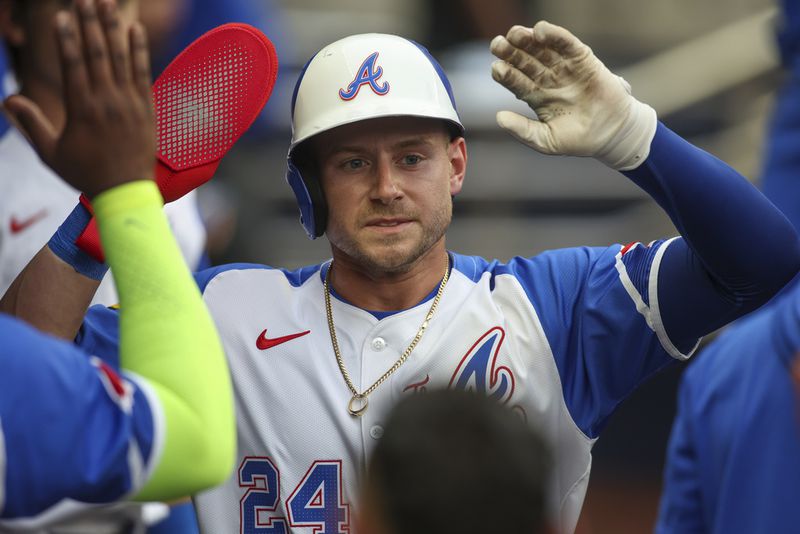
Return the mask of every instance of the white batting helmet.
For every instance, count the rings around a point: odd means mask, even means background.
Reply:
[[[325,232],[327,208],[318,182],[315,177],[302,176],[295,159],[297,146],[315,135],[346,124],[373,118],[397,116],[414,116],[441,119],[451,124],[462,135],[463,127],[458,116],[451,86],[442,68],[424,47],[410,40],[398,36],[385,34],[361,34],[344,38],[323,48],[306,64],[297,81],[292,100],[292,139],[288,157],[287,181],[293,189],[301,211],[301,223],[312,240]]]

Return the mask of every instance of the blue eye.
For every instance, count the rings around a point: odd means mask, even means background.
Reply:
[[[403,163],[407,165],[415,165],[421,162],[422,160],[421,156],[417,155],[406,155],[403,159]]]
[[[365,163],[364,160],[360,159],[352,159],[347,161],[346,161],[344,165],[346,169],[353,170],[359,169],[363,167],[364,167]]]

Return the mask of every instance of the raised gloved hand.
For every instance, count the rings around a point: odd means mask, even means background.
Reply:
[[[656,113],[651,107],[636,100],[631,94],[631,89],[625,80],[614,74],[595,56],[590,48],[565,29],[541,20],[532,28],[513,26],[505,37],[497,36],[490,44],[491,52],[501,60],[492,64],[492,77],[532,108],[538,119],[533,119],[508,111],[497,113],[498,124],[522,142],[542,153],[550,154],[594,157],[615,170],[632,170],[646,159],[657,125]]]

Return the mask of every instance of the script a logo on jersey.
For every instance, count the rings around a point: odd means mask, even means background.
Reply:
[[[339,94],[340,98],[346,101],[354,99],[359,92],[362,86],[368,85],[375,94],[379,96],[385,96],[389,91],[390,87],[389,83],[385,81],[381,83],[377,82],[383,74],[383,68],[376,65],[379,53],[375,51],[363,61],[354,80],[349,83],[346,89],[340,89]]]
[[[507,403],[512,397],[515,386],[514,375],[508,367],[497,365],[497,357],[505,336],[504,330],[500,327],[494,327],[484,334],[467,352],[459,364],[450,381],[449,387],[467,391],[473,391],[487,396],[502,403]]]

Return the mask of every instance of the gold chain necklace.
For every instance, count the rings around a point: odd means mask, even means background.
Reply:
[[[353,395],[347,406],[348,411],[352,416],[361,417],[366,411],[368,407],[368,396],[372,393],[398,369],[406,360],[419,342],[429,325],[437,308],[445,287],[449,279],[450,262],[448,254],[445,272],[436,295],[425,318],[413,340],[400,357],[374,384],[360,394],[353,384],[343,362],[336,335],[331,303],[329,282],[333,264],[330,265],[324,281],[325,301],[327,319],[332,345],[339,368],[347,386]]]

